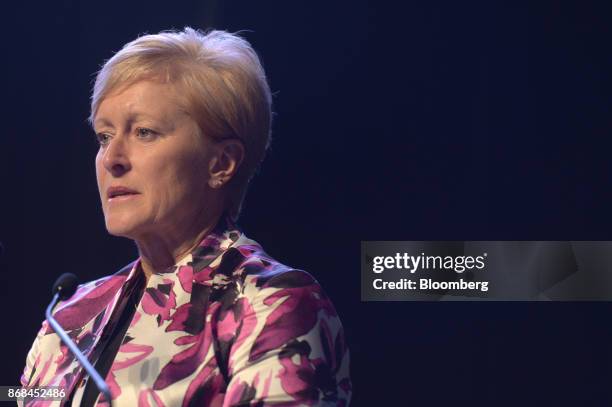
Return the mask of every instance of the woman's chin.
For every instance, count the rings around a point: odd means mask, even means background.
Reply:
[[[139,226],[128,220],[112,219],[106,219],[106,228],[109,234],[116,236],[124,237],[133,239],[137,235],[138,227]]]

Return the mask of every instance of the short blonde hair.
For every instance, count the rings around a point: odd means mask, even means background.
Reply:
[[[270,89],[260,59],[249,43],[238,35],[219,30],[204,32],[187,27],[182,31],[164,31],[158,34],[144,35],[127,44],[103,65],[97,75],[91,97],[91,110],[89,121],[91,125],[102,100],[112,92],[142,80],[154,80],[173,84],[179,87],[187,102],[188,112],[196,121],[204,135],[217,139],[235,138],[241,141],[245,149],[245,156],[237,173],[228,184],[228,198],[225,209],[235,221],[239,215],[249,182],[263,160],[270,141],[272,113],[272,101]]]

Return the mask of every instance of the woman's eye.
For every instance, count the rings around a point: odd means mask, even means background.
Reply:
[[[102,146],[106,145],[109,143],[110,139],[110,135],[109,135],[105,133],[98,133],[95,135],[98,143]]]
[[[137,132],[137,137],[141,139],[149,140],[154,138],[157,134],[155,132],[149,129],[145,128],[139,128],[135,131]]]

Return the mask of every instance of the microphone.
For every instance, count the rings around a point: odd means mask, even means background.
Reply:
[[[72,296],[76,292],[77,286],[77,278],[74,274],[70,273],[64,273],[57,279],[53,286],[52,291],[52,295],[58,294],[60,300],[64,301]]]
[[[105,397],[111,407],[112,403],[110,390],[107,384],[96,370],[85,357],[74,342],[70,338],[64,330],[51,314],[52,310],[59,300],[65,300],[71,297],[75,292],[77,288],[77,278],[74,274],[68,273],[64,273],[56,280],[52,290],[53,298],[46,310],[46,319],[53,329],[58,335],[62,341],[70,350],[80,363],[92,379],[99,390]]]

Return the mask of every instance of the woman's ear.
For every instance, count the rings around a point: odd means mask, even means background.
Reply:
[[[231,178],[237,173],[239,167],[243,161],[245,152],[244,147],[241,141],[237,139],[228,139],[214,143],[215,152],[209,164],[209,179],[208,183],[211,188],[219,188],[228,183]]]

